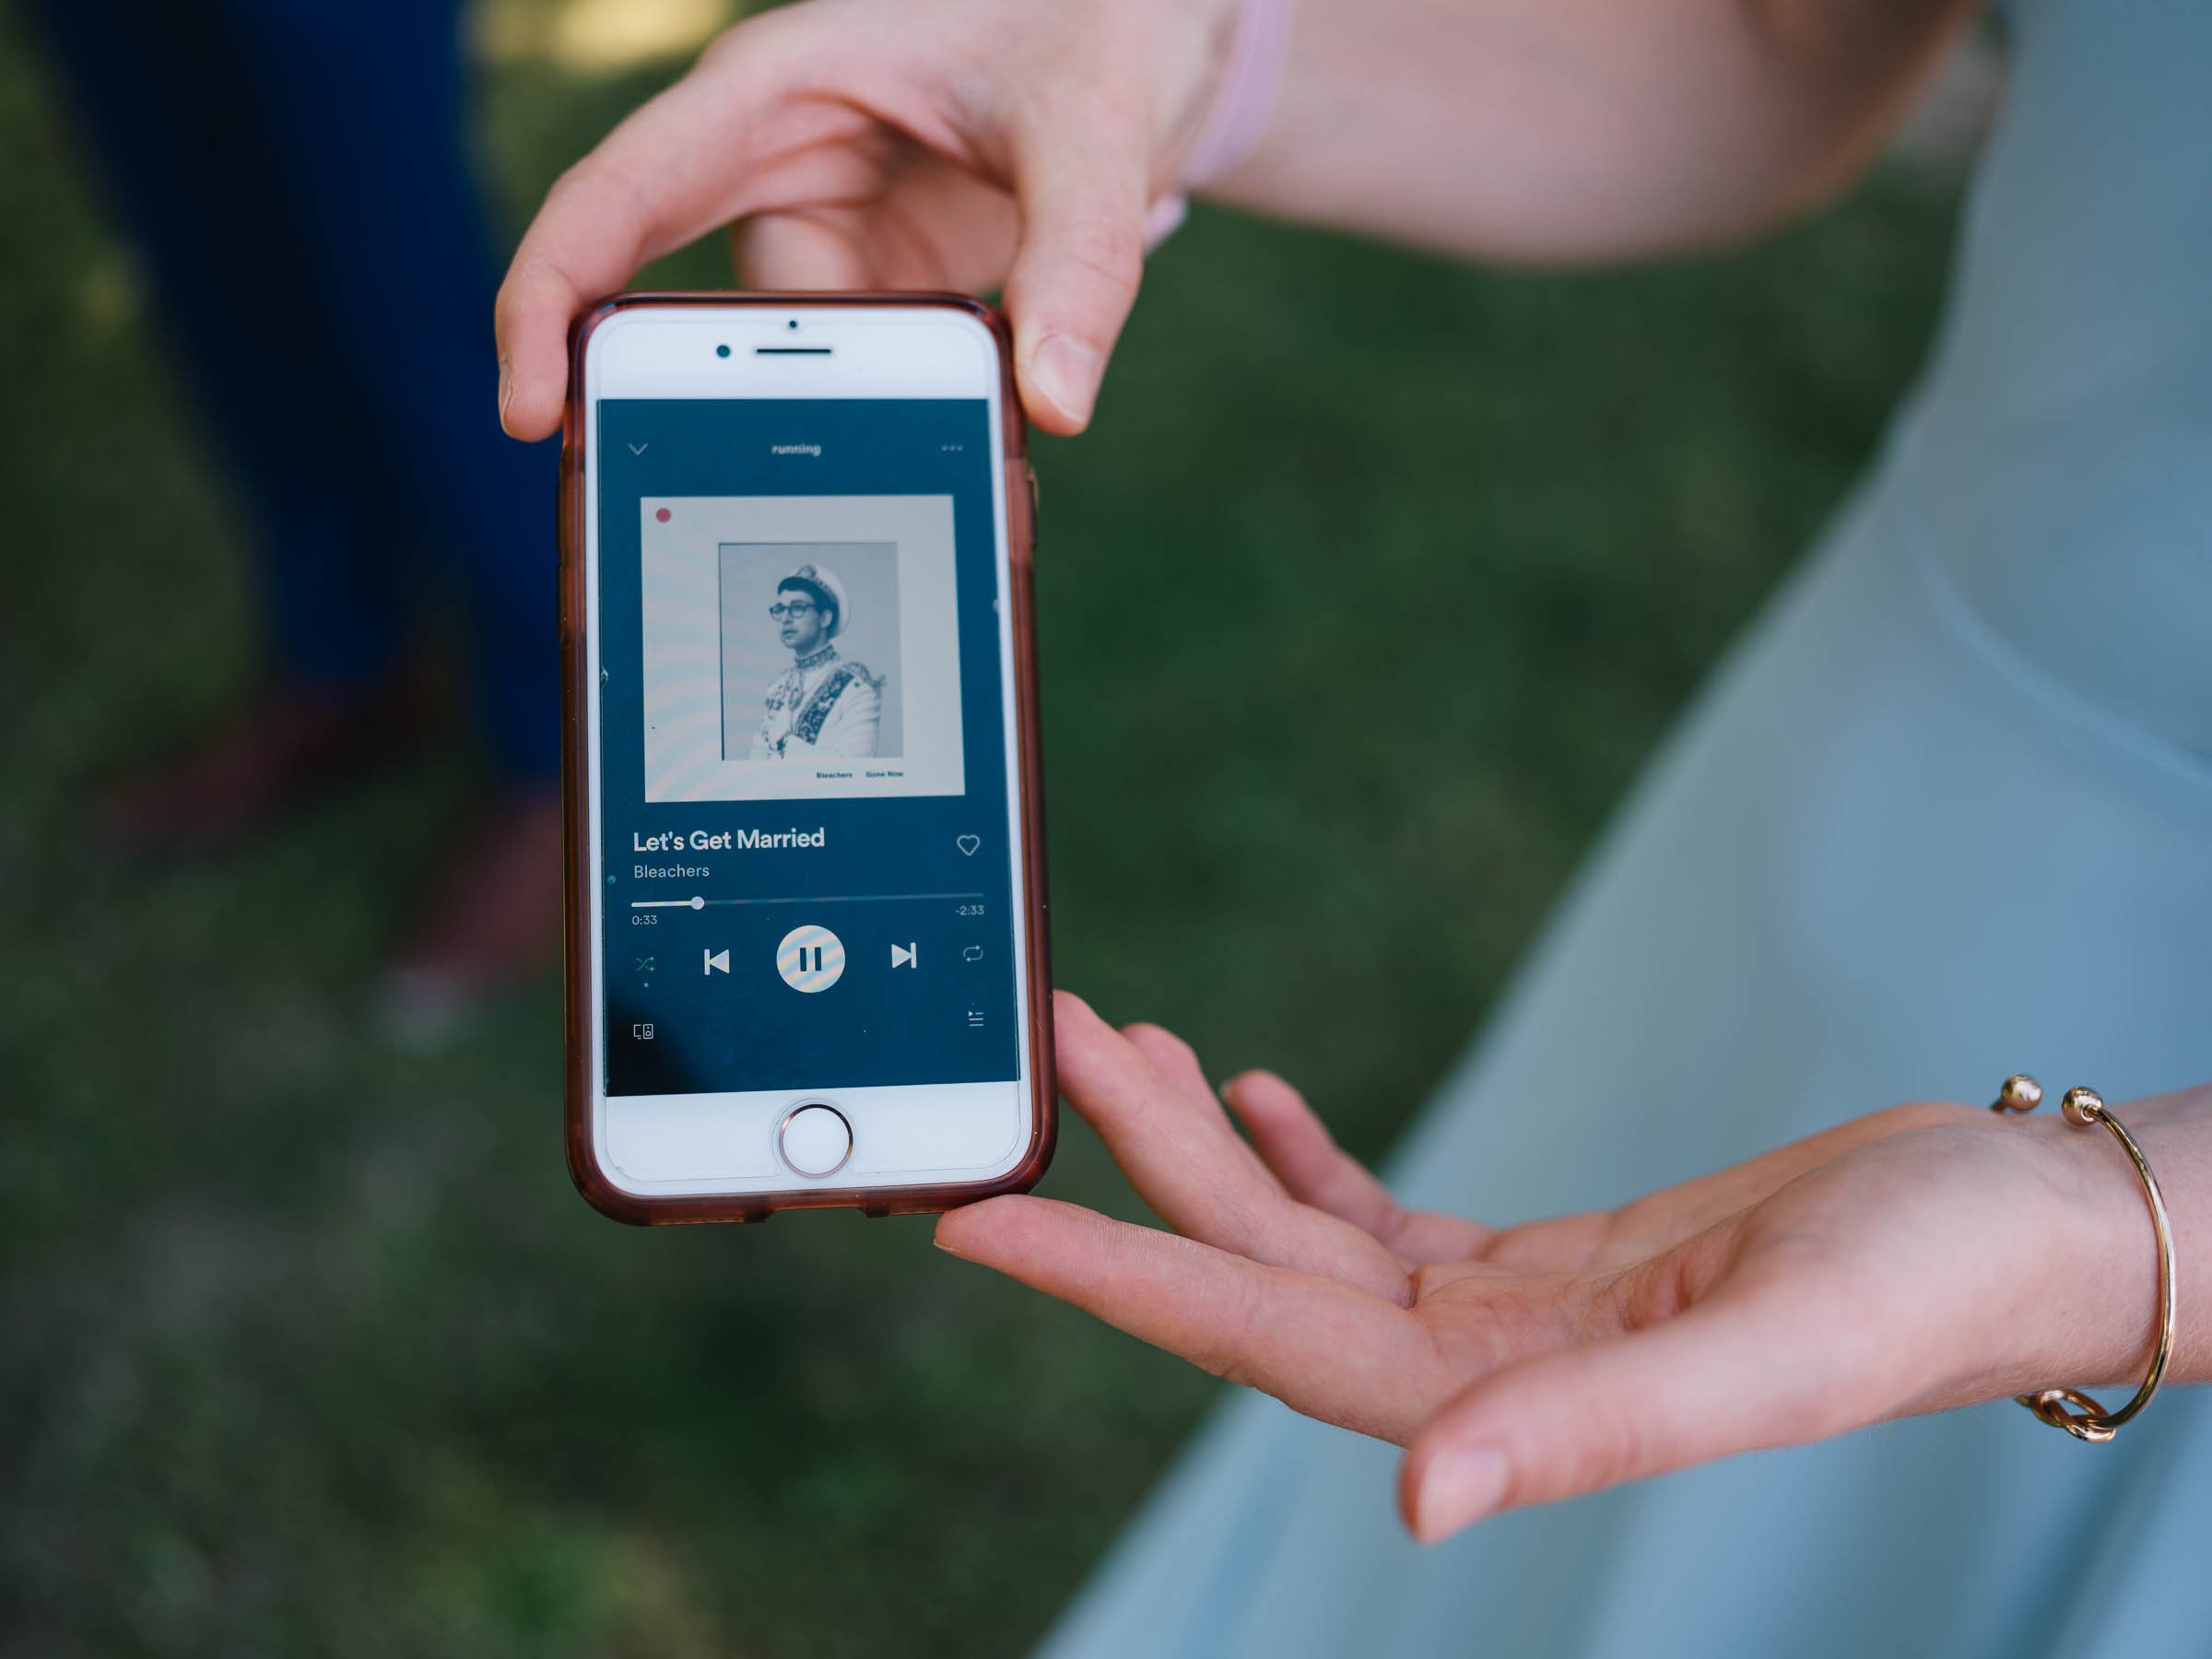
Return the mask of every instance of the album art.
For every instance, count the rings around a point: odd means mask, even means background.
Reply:
[[[647,499],[641,503],[645,798],[651,802],[797,799],[959,794],[964,789],[951,497],[815,496]]]

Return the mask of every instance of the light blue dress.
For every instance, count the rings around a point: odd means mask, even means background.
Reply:
[[[2098,1086],[2113,1100],[2212,1079],[2212,5],[2204,0],[2033,0],[2012,10],[2012,86],[1968,207],[1946,330],[1869,482],[1714,679],[1634,794],[1488,1029],[1394,1159],[1395,1184],[1415,1202],[1504,1220],[1618,1202],[1898,1100],[1986,1100],[2010,1070]],[[1112,1655],[1879,1655],[2017,1656],[2212,1653],[2212,1390],[2175,1390],[2111,1446],[2079,1445],[2006,1403],[1876,1429],[1817,1447],[1747,1456],[1577,1502],[1504,1516],[1431,1551],[1409,1544],[1393,1518],[1394,1449],[1307,1421],[1255,1394],[1229,1401],[1167,1478],[1046,1646],[1053,1659]]]

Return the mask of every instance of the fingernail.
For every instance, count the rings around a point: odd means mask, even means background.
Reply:
[[[1188,213],[1188,199],[1179,194],[1155,199],[1147,211],[1145,221],[1144,244],[1147,255],[1185,222]]]
[[[1100,371],[1100,355],[1088,346],[1069,336],[1055,335],[1042,339],[1030,358],[1029,378],[1038,394],[1071,420],[1085,423],[1090,417]]]
[[[1475,1446],[1436,1455],[1424,1474],[1415,1505],[1415,1533],[1424,1544],[1436,1541],[1491,1513],[1504,1499],[1509,1471],[1504,1454],[1492,1446]]]
[[[507,424],[508,410],[513,391],[513,379],[510,363],[502,354],[499,360],[498,417],[503,431],[509,429]]]

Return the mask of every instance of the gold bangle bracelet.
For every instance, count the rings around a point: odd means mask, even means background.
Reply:
[[[2078,1086],[2065,1091],[2060,1110],[2066,1122],[2082,1127],[2099,1124],[2112,1135],[2130,1159],[2142,1183],[2154,1224],[2159,1264],[2159,1319],[2156,1348],[2147,1376],[2131,1401],[2109,1415],[2088,1394],[2072,1388],[2053,1388],[2014,1397],[2041,1420],[2088,1442],[2110,1441],[2118,1429],[2140,1414],[2156,1394],[2170,1359],[2177,1330],[2176,1265],[2170,1221],[2161,1190],[2138,1144],[2093,1089]],[[2033,1112],[2041,1101],[2042,1088],[2030,1076],[2017,1073],[2006,1079],[1990,1110],[2000,1113]]]

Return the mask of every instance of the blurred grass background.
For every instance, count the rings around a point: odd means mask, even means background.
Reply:
[[[925,1223],[806,1215],[765,1228],[628,1231],[587,1211],[561,1170],[556,985],[428,1059],[385,1050],[363,1013],[365,992],[465,792],[466,748],[335,798],[240,857],[151,873],[103,863],[84,837],[87,789],[216,717],[248,682],[253,633],[238,518],[21,28],[0,11],[1,487],[7,592],[0,604],[0,1651],[12,1654],[810,1654],[1017,1653],[1044,1628],[1217,1392],[1178,1363],[928,1249]],[[1157,1018],[1191,1036],[1216,1072],[1264,1062],[1301,1081],[1354,1150],[1381,1153],[1463,1044],[1641,759],[1847,486],[1926,342],[1955,200],[1949,183],[1891,168],[1836,212],[1752,253],[1622,276],[1506,276],[1203,211],[1157,258],[1091,436],[1041,446],[1043,628],[1057,976],[1116,1018]],[[548,182],[723,20],[721,0],[501,0],[482,15],[485,156],[512,230]],[[1072,1125],[1046,1191],[1133,1213],[1094,1139]],[[653,276],[724,286],[722,250],[702,246]],[[345,395],[303,367],[301,398]]]

